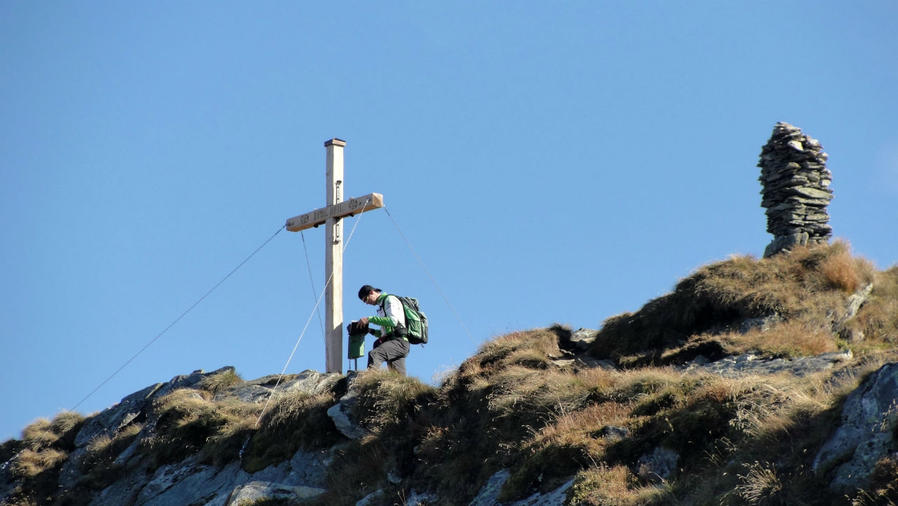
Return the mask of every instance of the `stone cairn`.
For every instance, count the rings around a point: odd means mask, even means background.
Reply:
[[[766,210],[768,224],[766,229],[775,237],[765,250],[765,258],[800,245],[826,244],[833,234],[826,208],[833,195],[829,187],[831,183],[831,172],[824,166],[828,156],[818,141],[803,134],[799,128],[784,122],[780,122],[775,125],[771,139],[763,146],[758,165],[761,169],[762,205]]]

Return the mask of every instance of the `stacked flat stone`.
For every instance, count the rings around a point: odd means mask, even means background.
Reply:
[[[831,172],[824,166],[828,157],[818,141],[803,134],[799,128],[784,122],[780,122],[775,125],[771,138],[762,149],[758,166],[762,169],[760,179],[762,186],[762,206],[766,208],[768,222],[767,230],[775,237],[765,250],[764,257],[769,257],[783,251],[789,251],[797,245],[826,244],[833,234],[826,208],[833,196],[830,186],[832,179]]]

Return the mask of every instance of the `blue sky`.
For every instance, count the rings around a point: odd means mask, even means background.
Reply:
[[[408,372],[429,383],[462,362],[485,340],[513,331],[560,323],[596,329],[609,316],[637,309],[698,267],[739,253],[760,256],[771,239],[760,203],[757,158],[776,121],[788,121],[821,141],[830,158],[835,197],[829,208],[834,233],[882,269],[895,264],[898,214],[898,43],[896,2],[533,2],[294,2],[6,2],[0,3],[0,214],[3,233],[0,251],[0,440],[18,436],[26,424],[74,406],[226,275],[291,217],[324,205],[324,141],[335,136],[346,140],[346,196],[381,192],[399,229],[382,209],[346,221],[347,231],[358,227],[345,253],[346,320],[370,313],[353,295],[363,283],[419,298],[431,319],[431,343],[410,355]],[[279,234],[214,292],[77,409],[84,414],[105,408],[138,389],[194,370],[233,365],[246,380],[281,371],[310,314],[323,281],[323,229]],[[322,325],[313,318],[287,371],[324,368]],[[404,233],[428,270],[423,270],[398,231]],[[302,240],[310,253],[311,282]]]

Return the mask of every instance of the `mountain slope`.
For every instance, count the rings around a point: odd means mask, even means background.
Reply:
[[[898,400],[898,268],[880,272],[839,244],[758,260],[742,256],[706,266],[679,282],[672,293],[651,301],[638,311],[609,318],[599,331],[573,331],[559,326],[511,333],[486,343],[437,388],[384,372],[329,376],[314,372],[244,381],[230,368],[181,376],[130,395],[111,408],[88,417],[69,412],[29,425],[21,438],[0,445],[0,496],[5,504],[443,504],[882,504],[898,500],[898,446],[893,439],[898,422],[892,403]]]

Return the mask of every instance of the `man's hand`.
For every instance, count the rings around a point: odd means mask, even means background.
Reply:
[[[369,322],[369,318],[368,317],[364,317],[359,320],[358,321],[360,325],[367,326]]]

